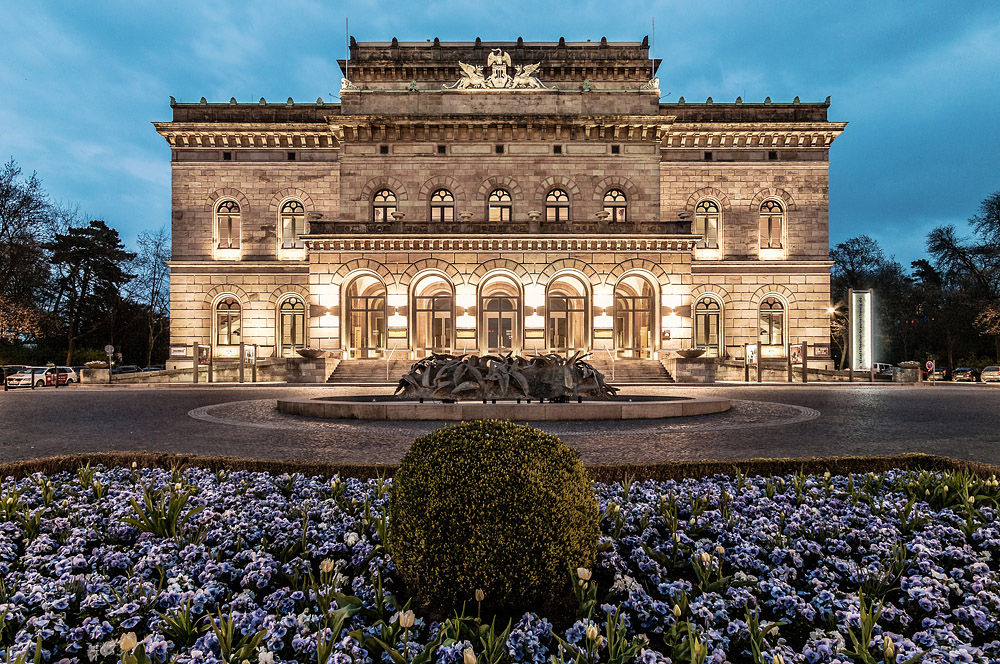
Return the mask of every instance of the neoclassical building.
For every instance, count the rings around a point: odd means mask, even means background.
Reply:
[[[826,102],[692,103],[682,97],[664,104],[647,42],[480,42],[356,43],[352,38],[339,104],[286,102],[171,103],[173,119],[154,125],[172,149],[171,343],[211,345],[216,357],[233,357],[241,341],[258,345],[260,356],[290,356],[303,346],[329,349],[344,360],[466,351],[523,353],[591,350],[624,358],[657,358],[670,349],[702,345],[711,356],[742,357],[744,343],[759,343],[764,357],[785,357],[789,344],[829,342],[828,175],[830,146],[846,124],[828,121]]]

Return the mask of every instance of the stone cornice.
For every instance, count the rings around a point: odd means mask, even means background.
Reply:
[[[184,148],[277,148],[300,149],[339,149],[342,136],[333,126],[314,123],[187,123],[163,122],[153,124],[159,134],[165,138],[171,147]]]
[[[559,115],[478,116],[474,115],[447,115],[423,117],[399,116],[354,115],[328,117],[331,129],[341,134],[345,140],[357,141],[408,140],[435,140],[439,139],[481,141],[490,140],[499,133],[507,133],[519,139],[574,139],[661,141],[670,129],[674,117],[658,115],[609,115],[587,116]]]
[[[827,260],[808,260],[790,259],[788,260],[693,260],[691,264],[692,274],[705,275],[779,273],[816,273],[828,275],[834,262]]]
[[[767,148],[773,147],[828,148],[844,130],[847,123],[826,122],[806,123],[673,123],[660,143],[662,148]]]
[[[490,252],[507,251],[611,251],[634,252],[691,252],[700,238],[689,235],[666,235],[619,238],[596,236],[591,237],[539,236],[516,238],[499,238],[439,235],[434,237],[386,236],[360,238],[331,235],[310,235],[302,237],[309,251],[323,252],[328,251],[338,252],[369,251],[385,252],[398,251],[486,251]]]
[[[308,274],[308,260],[297,261],[285,260],[260,261],[256,260],[187,260],[167,261],[168,266],[178,274],[218,273],[241,274]]]

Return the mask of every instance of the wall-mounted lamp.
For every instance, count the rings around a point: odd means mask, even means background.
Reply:
[[[525,287],[525,306],[536,308],[541,307],[545,305],[545,291],[544,286],[537,284],[530,284]]]
[[[475,317],[467,314],[467,309],[465,314],[457,316],[456,321],[456,327],[459,329],[470,329],[474,330],[476,327]]]
[[[537,309],[533,309],[533,313],[525,318],[525,329],[544,329],[544,317],[537,313]]]
[[[608,315],[602,308],[602,314],[594,317],[594,328],[600,330],[606,330],[613,329],[614,323],[612,316]]]
[[[388,317],[388,328],[394,330],[405,330],[407,327],[407,322],[406,317],[398,313],[398,309],[394,309],[394,313]]]

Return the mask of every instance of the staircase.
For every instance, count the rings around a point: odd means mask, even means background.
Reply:
[[[393,358],[389,363],[389,378],[386,377],[386,361],[382,359],[354,359],[341,361],[335,370],[327,379],[327,384],[396,384],[402,375],[408,372],[414,361],[406,358],[399,359]]]
[[[648,359],[616,359],[614,363],[614,375],[612,379],[612,362],[606,353],[601,356],[594,354],[586,360],[604,375],[606,381],[614,385],[627,384],[658,384],[673,383],[674,379],[660,361]]]

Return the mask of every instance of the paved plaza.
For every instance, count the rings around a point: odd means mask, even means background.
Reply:
[[[625,395],[658,394],[677,396],[721,396],[733,399],[733,409],[727,413],[690,418],[618,422],[562,422],[537,424],[579,449],[585,463],[885,454],[920,452],[994,463],[1000,462],[1000,385],[962,385],[910,386],[876,384],[832,385],[734,385],[625,388]],[[316,420],[278,414],[273,406],[278,396],[311,397],[390,393],[390,389],[271,386],[215,386],[130,387],[78,386],[67,388],[0,392],[0,458],[6,461],[68,453],[123,450],[364,463],[398,461],[414,438],[441,425],[429,422],[373,422]]]

